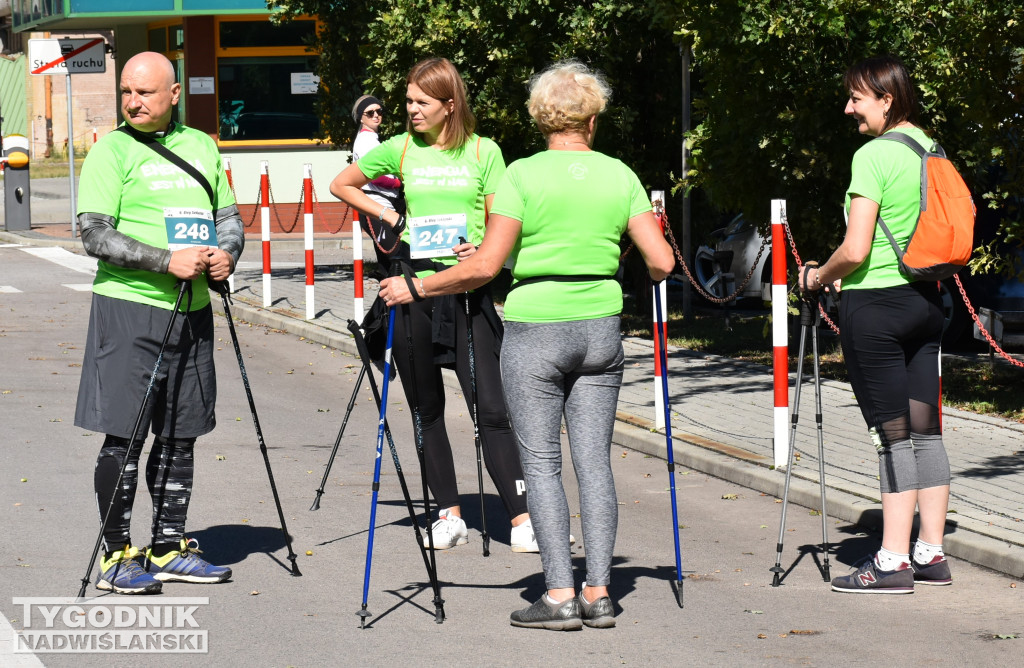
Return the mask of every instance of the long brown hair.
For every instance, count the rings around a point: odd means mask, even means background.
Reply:
[[[448,59],[435,57],[423,60],[412,67],[407,76],[406,83],[416,85],[428,96],[443,101],[453,101],[453,110],[445,119],[442,133],[444,137],[443,149],[458,149],[463,147],[469,140],[475,129],[476,120],[468,104],[465,84],[458,71]],[[407,131],[421,137],[412,127],[411,123],[407,118]]]
[[[917,95],[909,74],[903,63],[892,54],[868,58],[854,65],[847,70],[843,78],[843,86],[850,92],[857,91],[871,94],[878,100],[886,94],[892,95],[892,102],[885,119],[882,133],[907,120],[914,125],[919,127]]]

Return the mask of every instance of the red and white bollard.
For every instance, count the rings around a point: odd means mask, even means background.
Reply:
[[[777,469],[785,467],[788,460],[789,393],[787,279],[786,273],[787,261],[786,235],[783,224],[785,213],[785,200],[772,200],[771,205],[772,239],[772,286],[771,291],[774,387],[773,442],[774,465]]]
[[[92,143],[94,146],[97,142],[98,138],[97,132],[97,129],[94,127],[92,130]]]
[[[268,309],[271,305],[271,263],[270,230],[269,186],[268,161],[264,160],[260,162],[261,232],[263,261],[262,269],[263,307]]]
[[[364,282],[362,248],[362,237],[359,220],[359,212],[352,208],[353,216],[352,233],[353,255],[354,290],[354,318],[357,323],[362,323],[364,316]]]
[[[314,268],[313,229],[314,224],[313,211],[312,180],[312,168],[310,163],[306,163],[304,167],[303,190],[304,216],[305,282],[306,319],[310,320],[315,317],[314,296]]]
[[[652,330],[654,343],[654,360],[655,428],[659,430],[665,428],[665,412],[664,405],[665,399],[663,391],[662,377],[668,370],[663,368],[661,362],[661,341],[667,342],[667,321],[668,317],[667,304],[667,281],[663,280],[655,284],[652,296],[652,314],[654,314]],[[660,334],[657,319],[658,308],[654,300],[660,298],[664,322],[660,323]],[[667,364],[667,353],[665,358]]]
[[[662,368],[660,350],[662,341],[667,342],[667,322],[668,318],[667,301],[667,286],[666,281],[661,281],[652,292],[652,331],[654,343],[654,391],[655,429],[665,429],[665,417],[662,375],[668,371]],[[664,191],[652,190],[650,195],[653,211],[663,233],[665,228],[664,201]],[[654,300],[661,294],[661,311],[664,320],[661,324],[662,330],[659,337],[657,317],[658,310]]]

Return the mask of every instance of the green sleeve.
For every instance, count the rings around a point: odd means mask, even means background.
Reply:
[[[525,210],[518,170],[518,162],[511,165],[505,172],[496,189],[491,213],[502,215],[522,222],[525,214]]]
[[[122,184],[124,180],[122,167],[118,156],[120,152],[117,146],[119,131],[107,135],[90,150],[82,168],[79,180],[77,210],[77,214],[86,213],[97,213],[109,216],[115,219],[119,218],[120,210]]]
[[[482,138],[480,149],[480,161],[482,165],[482,194],[487,195],[495,193],[505,171],[505,164],[500,147],[494,142],[487,138]]]

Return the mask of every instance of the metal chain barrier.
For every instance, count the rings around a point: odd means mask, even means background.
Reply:
[[[970,302],[958,275],[954,275],[954,279],[958,287],[961,296],[975,324],[993,349],[1003,358],[1015,366],[1024,368],[1024,363],[1014,358],[1004,351],[996,342],[982,323],[973,306]]]
[[[287,234],[293,232],[297,225],[303,209],[304,191],[300,186],[300,194],[299,201],[297,206],[294,220],[289,228],[285,229],[275,205],[275,199],[273,195],[272,186],[269,175],[269,167],[268,170],[268,189],[270,204],[270,208],[274,213],[275,218],[282,232]]]
[[[315,187],[315,183],[311,183],[311,188],[316,215],[323,223],[325,229],[332,235],[340,233],[351,210],[350,206],[346,204],[345,212],[342,214],[341,221],[335,231],[330,228],[320,206],[320,202]]]
[[[257,199],[253,210],[251,219],[246,223],[245,222],[245,227],[250,227],[254,225],[256,218],[261,207],[262,189],[260,188],[257,193]],[[237,203],[237,197],[236,200]]]
[[[748,273],[732,294],[720,298],[712,295],[706,291],[694,277],[682,256],[681,252],[671,230],[666,214],[662,211],[661,215],[665,234],[671,245],[678,263],[682,268],[687,278],[696,291],[703,297],[712,303],[721,304],[726,304],[736,299],[743,291],[751,279],[763,253],[768,244],[767,240],[763,241],[755,259]],[[620,256],[620,263],[624,260],[635,246],[631,243]]]
[[[798,269],[798,274],[803,265],[796,246],[795,241],[788,223],[788,217],[784,210],[782,217],[783,228],[790,246],[791,252],[795,259]],[[828,315],[823,305],[819,302],[818,306],[819,312],[823,320],[836,335],[840,335],[840,330]]]

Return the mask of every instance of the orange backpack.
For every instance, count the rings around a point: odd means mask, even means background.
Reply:
[[[972,253],[975,210],[970,191],[942,148],[936,143],[927,151],[908,135],[898,132],[890,132],[876,138],[898,142],[914,150],[922,159],[920,186],[921,193],[919,218],[904,248],[900,248],[886,224],[879,215],[878,223],[898,256],[900,272],[913,280],[937,280],[950,277],[966,266]]]

